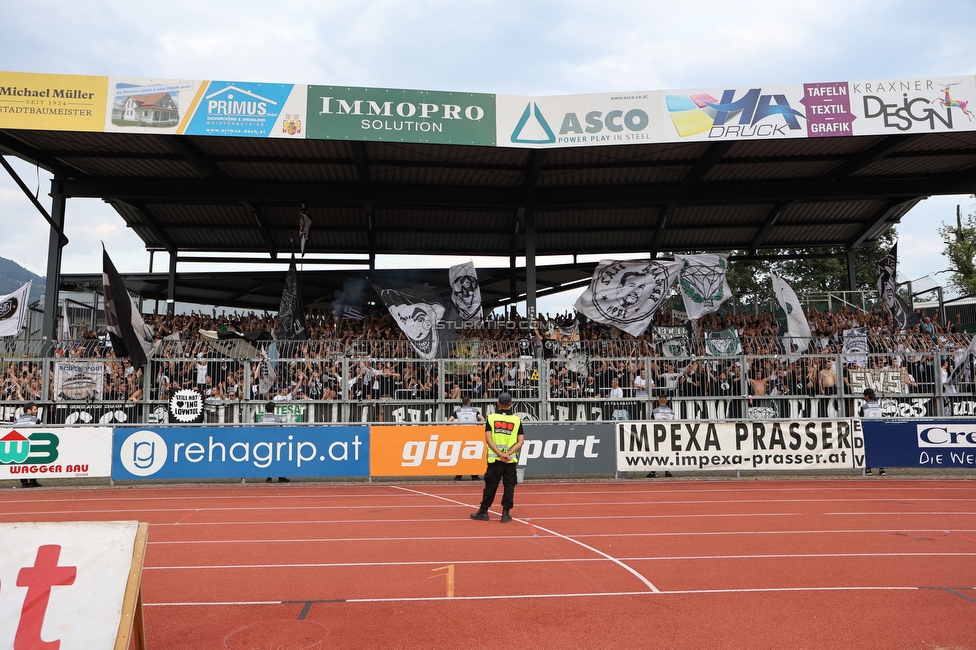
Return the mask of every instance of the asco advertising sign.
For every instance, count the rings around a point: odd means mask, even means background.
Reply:
[[[369,471],[369,428],[365,426],[299,427],[277,426],[250,427],[148,428],[115,428],[112,474],[113,479],[255,478],[274,476],[367,476]]]

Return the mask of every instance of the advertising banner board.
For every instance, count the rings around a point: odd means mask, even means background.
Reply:
[[[484,424],[449,424],[445,425],[382,425],[370,427],[370,476],[421,476],[474,475],[484,473],[487,461],[487,449]]]
[[[107,102],[108,78],[102,76],[57,75],[11,72],[0,72],[0,128],[96,132],[102,131]]]
[[[850,106],[854,117],[853,135],[876,135],[965,131],[976,130],[976,120],[970,102],[976,98],[976,78],[972,75],[962,75],[955,77],[938,77],[875,81],[850,82]]]
[[[109,477],[111,473],[112,429],[107,427],[50,427],[43,425],[13,428],[0,428],[0,479]]]
[[[519,454],[519,467],[525,467],[525,475],[556,474],[564,475],[614,473],[616,464],[614,439],[615,423],[577,423],[553,424],[532,422],[525,425],[525,443]]]
[[[867,467],[949,468],[976,468],[976,420],[909,420],[893,421],[864,419],[863,423]]]
[[[307,100],[308,138],[317,139],[399,142],[495,146],[495,96],[488,94],[308,85]]]
[[[775,471],[798,470],[851,469],[864,467],[864,441],[859,420],[812,420],[733,422],[670,421],[624,422],[617,424],[617,471],[654,471],[770,470]]]
[[[661,102],[661,92],[643,91],[639,92],[537,97],[500,95],[496,97],[498,146],[539,148],[620,145],[659,142],[663,142]]]
[[[302,477],[351,476],[367,476],[369,472],[369,428],[365,426],[296,427],[276,425],[246,427],[178,427],[116,428],[113,447],[112,478],[118,480],[143,479],[264,478],[271,476]]]
[[[146,648],[142,621],[141,576],[149,525],[133,521],[0,523],[0,544],[4,549],[0,560],[0,648],[51,648],[63,650],[110,650],[129,647],[132,639],[137,650]]]
[[[305,85],[211,81],[206,87],[183,133],[187,135],[205,135],[264,138],[269,137],[303,137],[303,127],[306,104]]]

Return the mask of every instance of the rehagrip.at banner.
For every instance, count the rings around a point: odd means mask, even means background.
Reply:
[[[617,428],[617,471],[667,470],[688,471],[737,470],[800,470],[851,469],[864,467],[864,441],[859,420],[810,420],[743,422],[659,421],[618,423]]]

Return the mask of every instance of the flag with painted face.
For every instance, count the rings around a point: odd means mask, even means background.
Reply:
[[[667,297],[680,265],[675,261],[666,260],[618,261],[604,260],[599,263],[588,287],[575,302],[575,309],[589,318],[598,322],[616,327],[638,337],[646,330],[658,308]]]
[[[395,288],[382,285],[371,279],[371,283],[398,326],[419,356],[426,359],[448,356],[448,343],[457,340],[457,316],[452,304],[447,301],[427,283],[405,287]]]
[[[695,255],[674,255],[675,261],[679,263],[678,284],[684,303],[688,318],[695,321],[704,315],[718,311],[721,306],[732,294],[727,281],[727,274],[729,263],[727,254],[716,254],[710,253]]]
[[[476,270],[472,261],[449,267],[449,279],[452,293],[451,299],[461,320],[474,320],[481,321],[483,317],[482,304],[482,298]]]

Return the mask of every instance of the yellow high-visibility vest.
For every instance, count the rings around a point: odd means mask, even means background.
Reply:
[[[493,442],[500,451],[505,452],[516,444],[521,428],[521,420],[518,416],[506,413],[493,413],[487,417],[488,426],[491,432]],[[489,446],[488,453],[488,462],[492,463],[499,459],[497,455]],[[517,462],[517,453],[511,457],[513,462]]]

